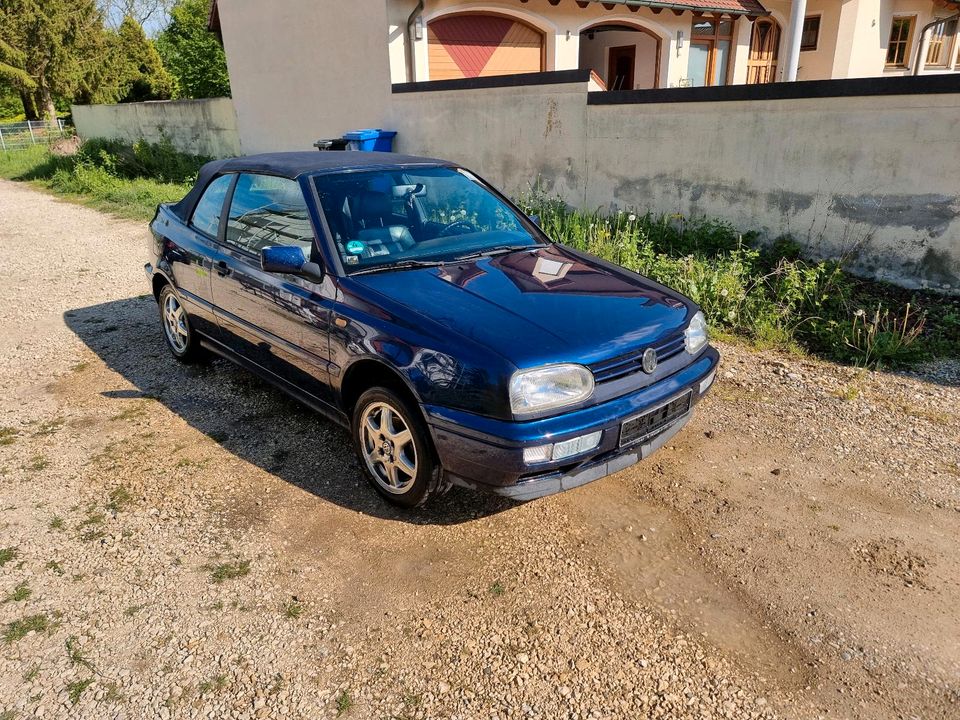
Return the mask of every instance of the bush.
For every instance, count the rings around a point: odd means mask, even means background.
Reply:
[[[843,270],[841,263],[803,259],[800,246],[789,238],[780,238],[765,247],[758,247],[755,235],[742,235],[724,221],[620,212],[614,215],[572,210],[561,200],[536,189],[518,200],[525,212],[539,217],[542,228],[551,239],[605,258],[680,291],[699,304],[715,332],[745,337],[757,346],[812,353],[865,366],[898,366],[944,354],[960,354],[960,334],[954,331],[960,320],[952,300],[929,294],[913,294],[883,283],[858,280]],[[929,311],[939,318],[932,325],[926,321]],[[918,300],[926,309],[915,310]]]

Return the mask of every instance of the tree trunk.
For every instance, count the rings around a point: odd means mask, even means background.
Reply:
[[[55,104],[50,90],[44,82],[40,82],[38,90],[40,98],[40,105],[45,118],[50,125],[57,125],[57,116]]]
[[[21,101],[23,105],[26,120],[31,121],[35,121],[40,119],[37,110],[35,99],[31,92],[21,90],[19,93]]]

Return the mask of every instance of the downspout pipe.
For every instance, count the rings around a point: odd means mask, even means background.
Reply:
[[[417,17],[424,9],[424,0],[419,0],[416,6],[408,18],[405,29],[406,35],[404,46],[406,51],[407,77],[408,82],[414,82],[415,78],[414,73],[415,69],[413,39],[411,29]]]
[[[918,44],[917,50],[913,65],[912,75],[919,76],[921,69],[921,57],[924,57],[923,66],[926,64],[924,56],[929,46],[927,34],[929,30],[939,25],[947,23],[954,20],[960,21],[960,12],[951,16],[935,19],[923,27],[921,31],[920,41]]]

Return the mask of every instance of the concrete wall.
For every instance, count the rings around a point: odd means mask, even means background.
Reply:
[[[163,101],[110,105],[73,105],[72,110],[73,119],[80,137],[86,139],[95,137],[133,141],[144,139],[155,142],[167,137],[178,150],[192,154],[216,157],[226,157],[240,154],[240,144],[234,105],[229,97],[201,100]]]
[[[219,0],[219,11],[228,66],[244,152],[310,149],[318,138],[336,137],[351,129],[383,126],[390,96],[390,57],[383,33],[388,26],[385,0],[273,0]]]
[[[742,231],[757,230],[767,239],[789,234],[817,257],[851,257],[855,270],[908,285],[960,288],[960,186],[944,180],[955,176],[960,149],[960,94],[892,95],[712,102],[667,102],[608,105],[587,104],[587,83],[395,94],[391,126],[398,128],[400,150],[457,160],[513,194],[527,190],[538,180],[574,206],[612,210],[628,208],[727,219]]]

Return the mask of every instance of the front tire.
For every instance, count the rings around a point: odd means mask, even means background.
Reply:
[[[170,284],[163,286],[158,297],[158,303],[163,334],[167,347],[177,360],[184,363],[194,363],[204,359],[204,352],[196,335],[193,331],[186,311]]]
[[[407,508],[419,507],[446,490],[442,481],[442,470],[436,456],[426,427],[418,410],[390,389],[378,387],[364,392],[355,404],[352,420],[352,435],[362,470],[370,483],[379,494],[393,504]]]

